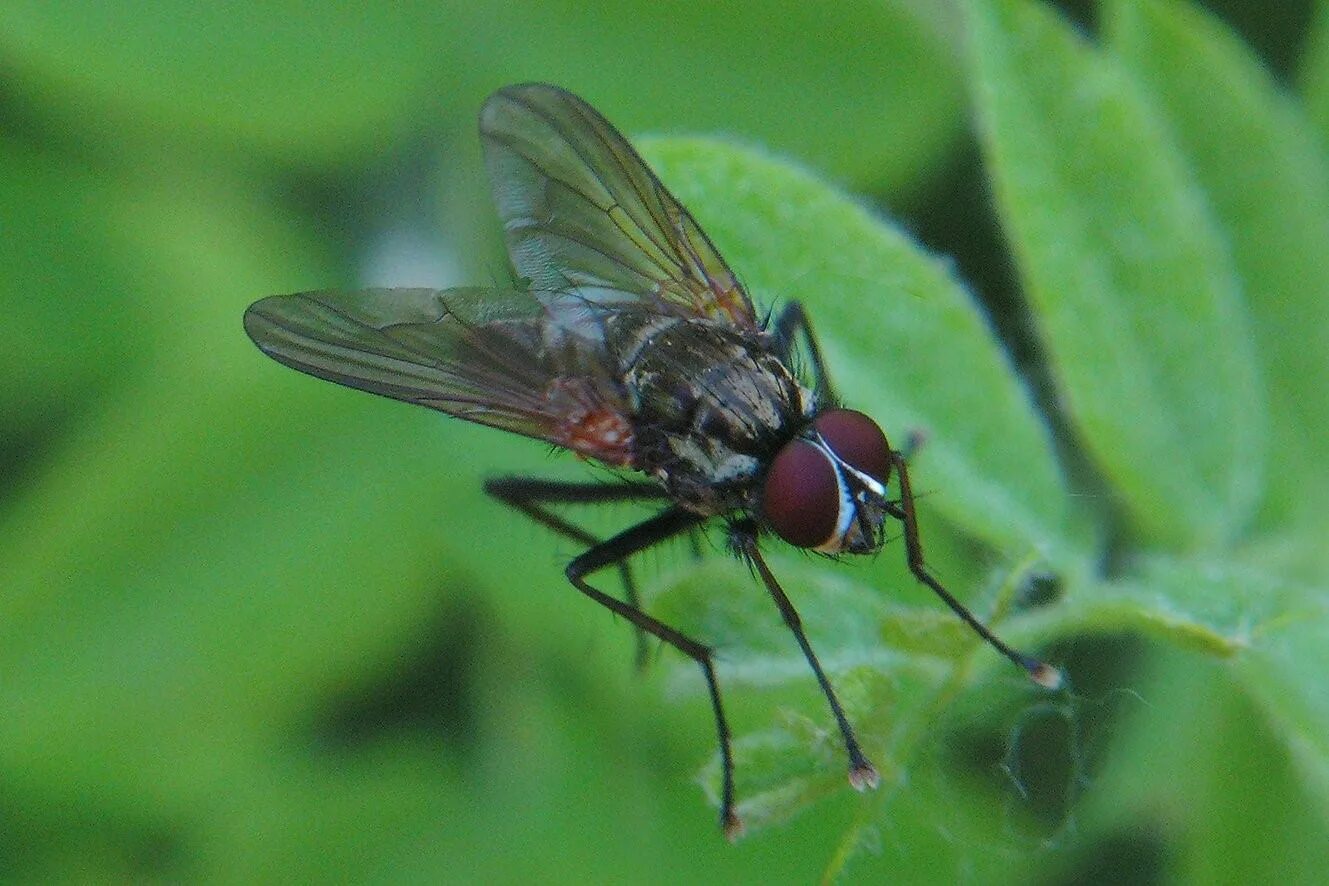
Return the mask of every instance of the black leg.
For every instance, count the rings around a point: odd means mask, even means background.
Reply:
[[[605,567],[620,564],[627,558],[668,538],[694,529],[705,518],[677,507],[670,507],[656,516],[590,548],[567,566],[566,575],[573,585],[597,602],[691,658],[700,666],[706,679],[716,721],[722,761],[721,825],[728,839],[734,840],[742,833],[742,825],[734,810],[733,767],[730,733],[723,711],[717,682],[712,662],[712,650],[642,611],[639,607],[619,600],[589,585],[583,577]]]
[[[863,790],[876,787],[879,782],[878,773],[863,753],[854,732],[830,683],[812,649],[803,630],[800,617],[761,555],[757,543],[757,527],[751,521],[738,521],[731,530],[735,549],[754,566],[779,609],[786,624],[794,634],[820,685],[840,729],[849,759],[849,780],[854,789]]]
[[[650,484],[627,481],[617,482],[567,482],[528,477],[502,477],[486,480],[484,487],[486,493],[521,512],[533,520],[590,548],[598,544],[601,540],[549,510],[544,504],[589,504],[639,500],[663,499],[667,497],[660,487]],[[621,562],[619,569],[627,600],[633,607],[639,607],[639,599],[631,571],[626,562]],[[647,635],[640,629],[636,629],[635,663],[638,670],[644,669],[648,660]]]
[[[794,337],[796,333],[802,333],[812,365],[816,393],[822,402],[838,402],[825,367],[818,343],[811,326],[811,322],[800,302],[794,301],[787,304],[776,318],[772,332],[780,348],[780,356],[787,361],[794,349]]]
[[[948,592],[926,567],[918,531],[914,503],[905,455],[893,451],[892,457],[900,488],[900,505],[888,503],[885,511],[903,523],[908,567],[915,577],[929,587],[965,622],[983,639],[1015,664],[1024,669],[1033,681],[1049,689],[1055,689],[1061,686],[1062,675],[1057,669],[1032,657],[1012,649],[988,629],[959,601]]]

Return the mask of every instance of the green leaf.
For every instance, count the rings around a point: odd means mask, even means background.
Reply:
[[[716,649],[717,660],[726,680],[756,686],[805,682],[810,672],[791,634],[763,586],[734,558],[714,557],[679,569],[652,584],[646,607],[664,621]],[[765,554],[780,581],[803,614],[806,632],[827,671],[848,669],[867,663],[883,669],[903,661],[893,646],[881,642],[883,634],[907,636],[900,649],[945,658],[959,658],[954,638],[937,633],[926,638],[908,630],[926,617],[933,609],[887,603],[879,584],[882,571],[873,569],[872,584],[867,583],[869,577],[827,560],[810,561],[776,550]],[[971,633],[961,647],[965,655],[971,653],[976,640]]]
[[[1329,822],[1329,701],[1323,688],[1323,677],[1329,664],[1329,586],[1323,585],[1297,597],[1298,608],[1290,608],[1281,620],[1258,631],[1249,650],[1238,659],[1235,670],[1237,676],[1265,710],[1280,739],[1285,742],[1312,795],[1318,802],[1318,813]]]
[[[733,746],[738,814],[749,834],[788,821],[814,804],[837,794],[851,793],[845,774],[844,751],[839,731],[785,710],[782,723],[773,728],[739,737]],[[698,776],[712,805],[719,808],[721,767],[717,756]],[[872,756],[884,781],[891,782],[901,777],[877,754]],[[846,713],[859,720],[865,708],[846,703]],[[881,676],[868,674],[880,684]],[[840,679],[836,683],[846,684],[851,681]]]
[[[911,468],[915,490],[924,493],[919,509],[944,514],[948,521],[1017,556],[1032,547],[1064,568],[1081,562],[1088,545],[1086,526],[1073,516],[1064,479],[1053,457],[1049,433],[973,301],[945,262],[928,255],[898,230],[806,172],[752,151],[711,140],[647,140],[640,145],[647,159],[711,237],[762,308],[802,300],[825,350],[831,378],[848,405],[874,415],[898,446],[915,430],[927,437]]]
[[[1147,540],[1183,547],[1218,544],[1244,526],[1262,489],[1267,420],[1249,325],[1229,249],[1176,144],[1128,76],[1047,9],[1021,0],[967,3],[974,88],[985,156],[1000,212],[1062,399],[1083,444],[1113,488],[1137,532]]]
[[[1309,118],[1316,127],[1321,143],[1329,143],[1329,4],[1319,0],[1314,5],[1313,19],[1309,27],[1299,73],[1299,79]]]
[[[1329,454],[1329,320],[1329,263],[1323,260],[1329,253],[1329,162],[1299,106],[1281,91],[1257,57],[1215,18],[1190,5],[1143,0],[1118,0],[1108,5],[1107,28],[1113,47],[1158,99],[1230,243],[1250,309],[1270,403],[1271,443],[1276,456],[1269,462],[1269,517],[1285,522],[1291,515],[1320,515],[1329,487],[1323,467]]]
[[[775,553],[767,554],[771,567],[798,607],[805,632],[865,749],[891,792],[908,782],[913,761],[934,720],[957,692],[975,682],[975,675],[1017,683],[1023,692],[1039,691],[930,594],[919,606],[888,602],[887,594],[917,582],[905,572],[901,558],[891,557],[898,569],[873,567],[870,576],[838,564]],[[751,832],[790,819],[814,803],[849,791],[840,735],[804,657],[761,584],[738,563],[722,560],[680,570],[647,590],[647,609],[665,622],[715,649],[719,678],[728,704],[758,689],[791,697],[777,724],[752,732],[739,731],[734,747],[738,811]],[[1030,623],[1048,631],[1055,623],[1039,617],[1003,619],[986,599],[995,595],[998,611],[1028,574],[1026,566],[999,576],[997,592],[970,600],[970,605],[1012,643],[1030,638]],[[702,783],[715,803],[720,791],[720,763],[716,757],[702,773]],[[675,674],[699,695],[704,687],[693,663],[684,661]],[[954,585],[961,598],[973,598],[967,582]]]
[[[1325,804],[1324,784],[1308,781],[1288,750],[1280,723],[1271,720],[1229,679],[1224,666],[1196,658],[1158,652],[1150,657],[1148,670],[1130,697],[1101,772],[1090,772],[1093,783],[1076,818],[1088,832],[1126,832],[1145,826],[1167,850],[1161,879],[1170,882],[1304,882],[1329,851],[1329,820],[1307,813]],[[1076,878],[1064,875],[1056,879],[1069,883]]]
[[[1304,583],[1284,578],[1266,557],[1227,562],[1183,562],[1157,557],[1143,563],[1138,582],[1168,602],[1155,610],[1185,615],[1197,630],[1205,630],[1228,641],[1227,657],[1238,682],[1245,685],[1268,712],[1278,737],[1290,750],[1294,761],[1317,786],[1317,796],[1329,796],[1329,698],[1324,691],[1324,669],[1329,663],[1329,582]],[[1329,817],[1329,803],[1320,811]]]

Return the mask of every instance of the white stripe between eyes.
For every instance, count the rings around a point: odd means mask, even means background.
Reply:
[[[844,481],[845,472],[850,474],[872,494],[884,499],[886,492],[884,484],[854,467],[839,457],[824,438],[819,433],[811,442],[830,460],[835,476],[840,498],[840,506],[836,531],[827,541],[815,547],[818,552],[835,553],[843,550],[844,539],[851,527],[858,508]]]
[[[812,442],[830,462],[835,477],[840,500],[837,525],[836,529],[826,541],[813,549],[826,553],[836,553],[842,550],[844,538],[852,526],[856,511],[856,506],[844,480],[843,468],[852,471],[856,477],[861,476],[860,472],[855,471],[838,458],[821,436],[817,436]]]

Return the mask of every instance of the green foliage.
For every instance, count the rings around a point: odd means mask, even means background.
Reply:
[[[1329,253],[1329,179],[1322,146],[1299,104],[1283,93],[1249,51],[1212,19],[1188,7],[1153,3],[1115,2],[1107,5],[1109,39],[1127,67],[1147,85],[1179,142],[1227,240],[1248,307],[1269,403],[1272,450],[1280,464],[1268,474],[1266,520],[1276,525],[1295,515],[1310,520],[1329,492],[1321,465],[1328,451],[1323,439],[1329,427],[1329,400],[1309,393],[1329,389],[1329,361],[1320,358],[1329,351],[1329,303],[1318,295],[1329,288],[1329,266],[1318,258]]]
[[[142,16],[133,4],[11,3],[0,16],[0,50],[42,114],[60,122],[75,118],[80,128],[109,143],[205,138],[226,149],[261,152],[282,163],[322,166],[366,159],[407,137],[442,105],[448,128],[462,128],[469,141],[480,100],[497,86],[527,80],[546,80],[595,97],[595,104],[628,131],[686,121],[691,131],[730,131],[811,161],[835,176],[866,184],[901,186],[930,166],[959,125],[964,90],[942,23],[904,3],[844,3],[822,10],[791,0],[761,4],[692,4],[682,7],[639,0],[598,6],[556,0],[516,3],[459,0],[335,8],[290,2],[202,8],[176,0]]]
[[[0,56],[12,82],[0,131],[0,301],[4,306],[0,626],[0,878],[23,879],[717,880],[851,878],[941,882],[1084,876],[1104,846],[1133,847],[1108,861],[1118,878],[1293,880],[1329,848],[1329,554],[1325,554],[1329,404],[1329,179],[1323,13],[1300,72],[1306,102],[1285,91],[1236,34],[1191,2],[1105,0],[1097,43],[1033,0],[968,0],[956,5],[889,3],[713,5],[439,4],[348,13],[257,5],[248,14],[11,4],[0,16]],[[896,542],[876,561],[835,563],[772,548],[771,558],[883,779],[877,792],[853,794],[835,727],[799,652],[758,583],[727,556],[650,555],[638,571],[650,611],[715,645],[737,735],[738,791],[750,838],[725,846],[702,802],[719,790],[707,699],[697,669],[669,652],[644,681],[630,678],[631,634],[564,585],[560,568],[575,548],[513,518],[477,491],[487,470],[586,476],[526,442],[322,385],[261,360],[239,328],[242,308],[261,295],[347,283],[346,233],[377,221],[309,210],[333,197],[310,180],[363,194],[413,132],[466,140],[443,174],[458,212],[488,218],[463,185],[478,169],[469,129],[480,97],[500,83],[547,79],[581,92],[625,128],[711,133],[636,140],[762,304],[806,303],[844,400],[878,417],[894,442],[924,434],[913,468],[927,559],[945,583],[1011,642],[1065,664],[1071,688],[1051,695],[1027,683],[911,578]],[[995,210],[1018,280],[1037,365],[1018,367],[959,270],[833,181],[890,198],[922,193],[961,125],[966,86]],[[587,523],[608,532],[641,513],[626,507]],[[1031,597],[1051,575],[1051,600]]]
[[[1252,342],[1230,253],[1171,134],[1118,64],[1069,34],[1053,15],[1023,2],[970,3],[973,78],[986,158],[1003,223],[1051,365],[1060,399],[1076,426],[1079,440],[1112,487],[1133,528],[1141,537],[1182,547],[1224,542],[1245,524],[1262,479],[1266,450],[1264,407]]]
[[[1314,17],[1306,43],[1300,71],[1302,86],[1307,113],[1316,126],[1322,138],[1329,132],[1329,6],[1319,1],[1315,6]]]

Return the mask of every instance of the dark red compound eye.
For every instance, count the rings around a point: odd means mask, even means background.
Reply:
[[[771,528],[785,541],[798,547],[810,548],[822,545],[830,540],[838,528],[841,502],[835,467],[826,454],[814,445],[802,440],[794,440],[783,447],[771,464],[765,481],[762,505],[764,515]]]
[[[849,465],[883,483],[889,479],[891,464],[891,451],[884,433],[872,419],[860,412],[842,409],[834,409],[822,414],[814,421],[813,426],[839,458]]]

